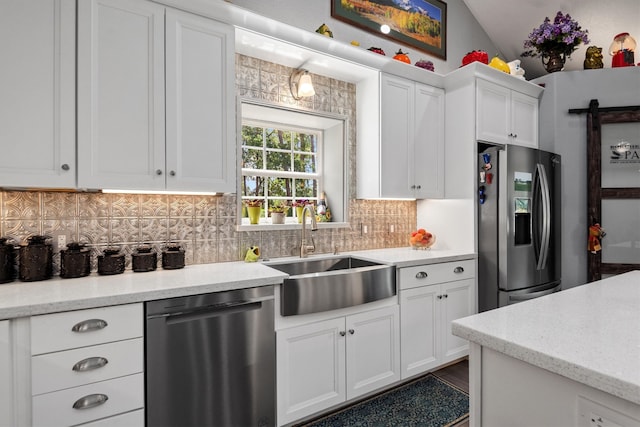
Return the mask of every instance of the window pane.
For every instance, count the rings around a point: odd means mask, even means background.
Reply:
[[[256,198],[260,198],[264,197],[264,178],[257,176],[242,176],[242,195],[248,196]]]
[[[294,154],[294,166],[296,172],[315,173],[316,172],[315,155],[311,154]]]
[[[316,135],[305,134],[301,133],[294,133],[294,150],[298,151],[311,152],[317,152],[317,140]]]
[[[285,131],[273,129],[266,129],[266,147],[269,148],[287,149],[291,150],[291,133]]]
[[[292,196],[293,181],[292,179],[277,177],[269,177],[268,180],[268,189],[269,197],[284,197],[291,198]]]
[[[606,232],[606,236],[601,240],[602,248],[602,262],[609,263],[638,263],[640,259],[640,200],[635,199],[602,200],[602,225]]]
[[[295,197],[298,199],[303,198],[314,198],[317,193],[317,180],[307,179],[309,180],[296,179],[295,181],[296,189],[296,193]]]
[[[291,152],[274,151],[268,150],[267,153],[267,164],[266,168],[269,170],[284,171],[291,171]]]
[[[243,126],[242,129],[243,145],[251,146],[262,147],[263,143],[263,128],[259,127]]]
[[[242,167],[252,169],[263,169],[263,150],[261,149],[258,150],[249,148],[243,148],[242,153]]]

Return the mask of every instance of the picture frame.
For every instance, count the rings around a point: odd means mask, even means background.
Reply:
[[[446,3],[440,0],[331,0],[331,14],[334,18],[373,33],[379,36],[388,38],[442,59],[446,60],[447,7]],[[381,33],[380,27],[385,24],[391,28],[388,34]]]

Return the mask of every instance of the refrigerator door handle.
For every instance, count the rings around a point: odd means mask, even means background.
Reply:
[[[534,292],[526,294],[518,295],[510,295],[508,300],[515,302],[519,302],[537,298],[542,296],[551,294],[560,291],[561,285],[556,285],[558,286],[540,291]]]
[[[541,229],[542,235],[540,241],[539,255],[536,267],[538,271],[546,268],[550,242],[551,219],[550,190],[546,170],[543,164],[538,163],[536,166],[537,178],[539,179],[540,189],[540,197],[542,217],[541,220]]]

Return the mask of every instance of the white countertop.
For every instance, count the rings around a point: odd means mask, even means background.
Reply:
[[[453,322],[452,331],[456,335],[515,358],[640,405],[640,271],[634,271],[543,297],[471,316]]]
[[[129,270],[122,274],[110,276],[101,276],[94,272],[87,277],[70,279],[55,278],[37,282],[21,282],[17,280],[6,284],[0,284],[0,320],[49,313],[137,302],[268,285],[280,284],[288,275],[271,268],[262,263],[229,262],[223,263],[192,265],[176,270],[164,270],[160,268],[154,272],[135,273]],[[346,253],[340,255],[354,255],[374,261],[394,265],[400,267],[475,258],[475,254],[461,251],[439,250],[418,251],[407,248],[384,249]],[[310,258],[331,256],[331,254],[310,255]],[[297,259],[292,257],[281,260]]]

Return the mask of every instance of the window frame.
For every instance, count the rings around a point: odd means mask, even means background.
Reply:
[[[287,128],[291,130],[311,131],[318,132],[323,141],[318,141],[317,158],[318,191],[315,198],[303,197],[315,201],[324,190],[328,191],[328,204],[332,213],[332,222],[318,222],[318,228],[348,228],[349,174],[351,165],[349,153],[348,134],[350,127],[348,116],[333,113],[305,110],[258,101],[250,98],[240,98],[238,102],[237,139],[238,167],[237,178],[237,231],[253,231],[298,229],[300,225],[295,216],[288,217],[286,224],[271,224],[270,216],[262,216],[259,224],[250,224],[242,219],[243,199],[242,185],[243,176],[247,169],[242,167],[243,157],[243,147],[242,126],[251,123],[265,124],[275,128]],[[327,185],[328,162],[340,162],[340,170],[332,169]],[[295,172],[282,171],[288,174],[299,174]],[[276,176],[284,176],[276,172]]]

